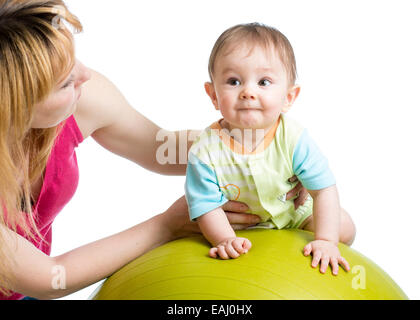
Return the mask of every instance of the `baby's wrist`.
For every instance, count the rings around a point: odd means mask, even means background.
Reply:
[[[232,241],[238,237],[234,236],[228,236],[230,237],[225,237],[223,238],[214,245],[216,247],[220,245],[222,245],[230,241]]]
[[[324,237],[315,237],[315,241],[323,241],[331,243],[335,245],[336,246],[338,246],[339,241],[332,238]]]

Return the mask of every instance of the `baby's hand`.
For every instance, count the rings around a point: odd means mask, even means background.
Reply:
[[[224,260],[227,260],[231,258],[236,259],[242,254],[246,254],[252,245],[248,239],[244,238],[235,237],[233,238],[228,238],[219,243],[217,246],[212,248],[209,253],[210,257],[215,258],[219,257]]]
[[[331,264],[332,270],[333,275],[338,275],[339,264],[343,266],[346,271],[350,271],[350,267],[347,261],[342,257],[336,244],[332,242],[323,240],[317,240],[308,244],[303,250],[304,255],[308,256],[312,253],[313,258],[312,263],[312,267],[316,268],[321,260],[320,268],[320,272],[324,274],[329,264]]]

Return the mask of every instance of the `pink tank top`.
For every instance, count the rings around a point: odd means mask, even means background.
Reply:
[[[56,141],[46,167],[44,174],[44,180],[42,188],[36,204],[34,205],[33,210],[37,218],[37,223],[38,229],[46,242],[38,241],[32,241],[36,247],[47,255],[51,254],[52,227],[52,223],[58,214],[71,199],[76,191],[79,179],[79,173],[75,149],[83,140],[83,136],[73,116],[66,120],[66,121]],[[9,300],[18,300],[23,298],[23,295],[16,293],[11,296],[6,298],[0,294],[0,300],[4,299]]]

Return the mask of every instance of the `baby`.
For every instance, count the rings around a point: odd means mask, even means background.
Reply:
[[[202,133],[190,149],[185,189],[191,219],[197,221],[203,234],[212,245],[209,255],[214,258],[237,258],[251,249],[251,243],[248,239],[237,237],[221,207],[230,199],[248,204],[250,213],[259,215],[262,221],[259,227],[278,228],[299,228],[315,232],[315,241],[310,242],[304,249],[305,256],[313,254],[312,266],[317,267],[319,263],[321,272],[325,273],[327,267],[331,264],[333,274],[337,274],[339,265],[350,271],[348,263],[341,255],[337,246],[339,241],[350,243],[354,240],[354,225],[346,212],[341,209],[335,180],[326,160],[303,127],[285,115],[289,111],[300,92],[300,87],[296,85],[296,66],[293,50],[287,38],[276,29],[257,23],[234,26],[224,32],[217,41],[210,57],[209,70],[211,82],[205,84],[206,91],[215,107],[223,115],[223,119],[213,124]],[[296,209],[292,200],[286,200],[286,194],[298,184],[289,182],[295,175],[310,194],[304,205]]]

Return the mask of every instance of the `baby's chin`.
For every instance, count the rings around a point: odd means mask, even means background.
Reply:
[[[266,121],[258,119],[254,119],[250,118],[251,119],[241,119],[238,121],[231,121],[231,122],[225,119],[227,129],[238,129],[245,130],[243,129],[258,130],[267,130],[271,128],[276,121]]]

